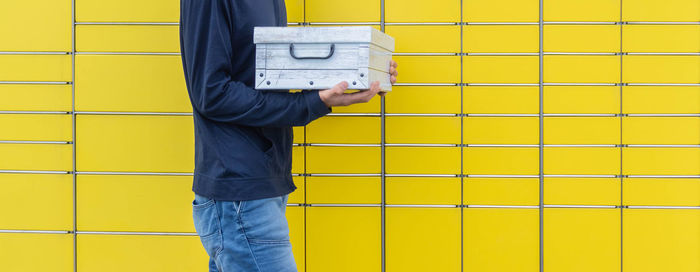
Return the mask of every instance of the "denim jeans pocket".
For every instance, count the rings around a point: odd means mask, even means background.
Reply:
[[[220,220],[215,200],[204,197],[203,196],[195,195],[195,199],[192,203],[193,209],[193,217],[195,229],[200,238],[205,249],[210,256],[214,256],[221,247],[222,239]]]

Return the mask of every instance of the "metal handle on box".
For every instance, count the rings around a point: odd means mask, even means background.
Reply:
[[[328,55],[326,56],[318,56],[300,57],[296,56],[294,52],[294,44],[290,44],[290,55],[295,59],[327,59],[331,57],[334,53],[334,49],[335,45],[333,44],[330,45],[330,51]]]

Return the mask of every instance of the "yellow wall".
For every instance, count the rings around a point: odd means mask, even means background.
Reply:
[[[289,199],[288,215],[296,260],[300,271],[381,271],[383,264],[387,271],[539,271],[541,264],[545,271],[700,271],[700,40],[700,0],[543,1],[541,26],[539,0],[382,0],[333,1],[329,0],[287,0],[289,22],[296,26],[329,23],[386,24],[385,31],[396,38],[401,83],[384,100],[384,112],[379,98],[367,104],[333,109],[335,114],[295,129],[294,168],[298,189]],[[191,218],[193,151],[192,119],[178,54],[178,0],[75,0],[75,16],[71,0],[7,1],[0,5],[0,149],[0,271],[72,271],[75,265],[79,271],[206,271],[207,257],[194,231]],[[682,22],[674,24],[653,24],[648,22]]]

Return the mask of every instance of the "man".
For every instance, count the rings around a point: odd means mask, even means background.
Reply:
[[[327,90],[295,93],[281,92],[264,92],[253,89],[255,66],[253,35],[253,26],[287,26],[284,0],[181,0],[180,29],[180,43],[182,60],[187,87],[192,105],[195,128],[195,156],[193,216],[195,228],[210,259],[209,265],[210,271],[297,271],[292,253],[285,211],[288,194],[296,189],[291,177],[292,126],[302,126],[330,112],[332,107],[367,102],[381,91],[378,82],[373,82],[369,90],[348,94],[344,93],[348,86],[347,82],[342,82]],[[391,76],[392,85],[396,80],[396,63],[392,61]]]

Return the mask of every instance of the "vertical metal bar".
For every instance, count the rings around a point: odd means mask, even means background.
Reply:
[[[464,0],[460,0],[460,148],[460,220],[460,271],[464,271],[464,198],[464,143],[463,139],[464,137],[464,98],[463,58],[464,58],[464,43],[463,45],[464,31],[463,4]]]
[[[380,209],[381,217],[381,270],[382,272],[386,271],[386,192],[385,188],[386,180],[386,133],[385,129],[386,123],[385,99],[382,95],[380,98],[381,109],[380,107],[381,144],[381,176],[380,180],[381,188],[381,205]],[[380,0],[380,28],[382,32],[385,32],[385,0]]]
[[[74,272],[77,272],[77,193],[77,184],[76,139],[76,131],[75,88],[76,84],[75,83],[76,39],[76,0],[71,0],[71,65],[72,73],[71,86],[72,108],[71,112],[72,126],[72,190],[73,216],[73,224],[72,228],[73,246],[73,268]]]
[[[543,237],[544,231],[543,218],[544,206],[543,197],[544,187],[543,164],[543,155],[544,151],[543,138],[543,90],[544,86],[543,77],[543,0],[539,0],[539,25],[538,23],[539,31],[539,118],[539,171],[539,268],[540,272],[544,272],[544,241]]]
[[[309,207],[307,203],[307,184],[308,174],[307,165],[308,161],[307,157],[308,155],[307,148],[308,150],[307,141],[307,127],[305,124],[304,129],[304,137],[303,141],[304,145],[303,147],[304,157],[304,171],[303,180],[304,186],[303,211],[303,217],[304,249],[304,272],[308,271],[307,270],[308,262],[308,247],[307,239],[308,241],[307,233],[307,229],[308,215],[307,211]],[[307,27],[306,12],[306,0],[303,0],[302,5],[302,27]]]

